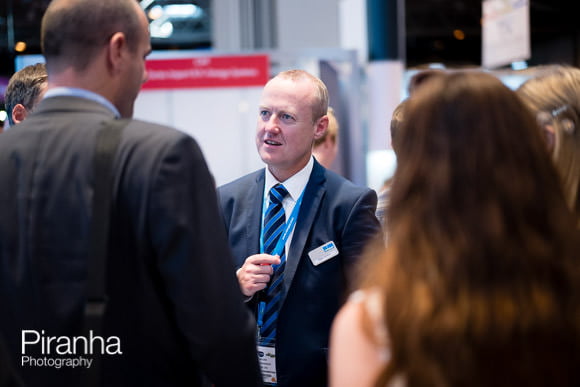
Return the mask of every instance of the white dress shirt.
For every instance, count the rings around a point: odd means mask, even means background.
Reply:
[[[266,167],[265,173],[264,200],[261,224],[263,228],[263,224],[265,211],[269,202],[269,193],[271,188],[277,184],[281,184],[285,187],[289,194],[284,197],[282,204],[285,212],[286,220],[289,218],[300,196],[304,190],[309,180],[314,164],[313,158],[312,156],[306,166],[301,170],[283,182],[278,181]],[[294,231],[293,228],[285,244],[286,258],[288,261],[290,254],[290,247]],[[260,229],[260,236],[262,232]]]

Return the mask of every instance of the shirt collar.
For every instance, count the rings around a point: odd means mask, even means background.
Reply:
[[[312,156],[305,167],[282,183],[289,193],[292,200],[297,201],[299,197],[302,193],[309,180],[314,164],[313,158]],[[266,168],[265,175],[265,186],[264,197],[266,197],[273,186],[280,183],[271,173],[268,168]]]
[[[120,114],[117,108],[107,99],[100,95],[85,89],[66,87],[57,87],[50,89],[45,93],[44,98],[56,97],[65,96],[70,96],[88,99],[101,104],[113,112],[116,118],[120,118]]]

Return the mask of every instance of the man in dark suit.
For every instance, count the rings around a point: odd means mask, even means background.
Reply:
[[[234,265],[220,218],[214,183],[197,143],[187,135],[167,127],[131,119],[123,131],[114,162],[114,193],[106,281],[107,301],[101,337],[93,338],[83,332],[88,276],[88,263],[94,175],[93,164],[96,135],[103,123],[132,116],[134,101],[146,76],[145,58],[151,49],[146,16],[135,0],[54,0],[49,6],[42,21],[42,45],[47,64],[49,89],[36,109],[17,129],[0,135],[0,335],[6,339],[10,357],[27,386],[87,386],[79,373],[88,364],[66,365],[65,360],[102,360],[100,379],[103,386],[200,386],[210,382],[217,386],[246,386],[261,385],[255,342],[255,320],[247,310],[234,273]]]
[[[292,70],[279,74],[265,85],[260,104],[256,141],[258,152],[267,167],[217,189],[231,247],[238,266],[237,274],[242,292],[248,297],[247,304],[257,315],[259,334],[259,354],[265,383],[281,386],[324,386],[327,382],[327,352],[329,333],[332,321],[347,294],[354,266],[366,242],[378,232],[380,227],[374,215],[377,201],[376,193],[368,188],[359,187],[321,166],[312,156],[313,141],[323,135],[327,127],[328,91],[319,79],[304,71]]]

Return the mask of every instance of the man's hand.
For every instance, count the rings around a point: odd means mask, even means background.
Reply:
[[[241,268],[237,270],[236,274],[239,282],[242,293],[247,297],[251,297],[258,291],[265,289],[273,273],[272,265],[280,264],[280,257],[277,255],[273,256],[268,254],[256,254],[247,258]]]

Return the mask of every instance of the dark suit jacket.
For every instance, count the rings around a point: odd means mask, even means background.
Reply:
[[[375,192],[367,188],[359,187],[323,167],[316,160],[306,189],[295,228],[286,265],[284,280],[285,293],[278,320],[276,345],[278,386],[323,386],[327,384],[327,353],[330,327],[334,317],[347,295],[349,278],[366,242],[378,232],[380,227],[375,215],[377,197]],[[259,253],[259,242],[265,174],[263,169],[218,188],[218,194],[236,264],[240,267],[248,256]],[[329,241],[334,241],[339,251],[337,256],[315,267],[307,253]],[[248,304],[255,310],[255,301]]]
[[[15,370],[12,360],[5,343],[3,336],[0,333],[0,387],[24,387],[19,375]]]
[[[104,337],[116,336],[120,339],[122,354],[104,356],[104,386],[200,386],[203,373],[219,387],[261,384],[255,346],[255,321],[243,303],[225,233],[219,214],[214,183],[197,143],[188,135],[164,126],[134,120],[124,130],[114,166],[116,195],[111,223],[111,243],[107,277],[108,306],[104,321]],[[87,255],[93,191],[93,154],[96,133],[102,122],[113,119],[112,113],[98,103],[76,97],[54,97],[43,100],[27,120],[0,136],[0,324],[0,332],[6,338],[14,363],[21,365],[21,329],[43,331],[46,336],[80,336],[87,288]],[[28,386],[80,386],[75,370],[17,366]],[[26,353],[41,357],[39,345],[29,347]]]

